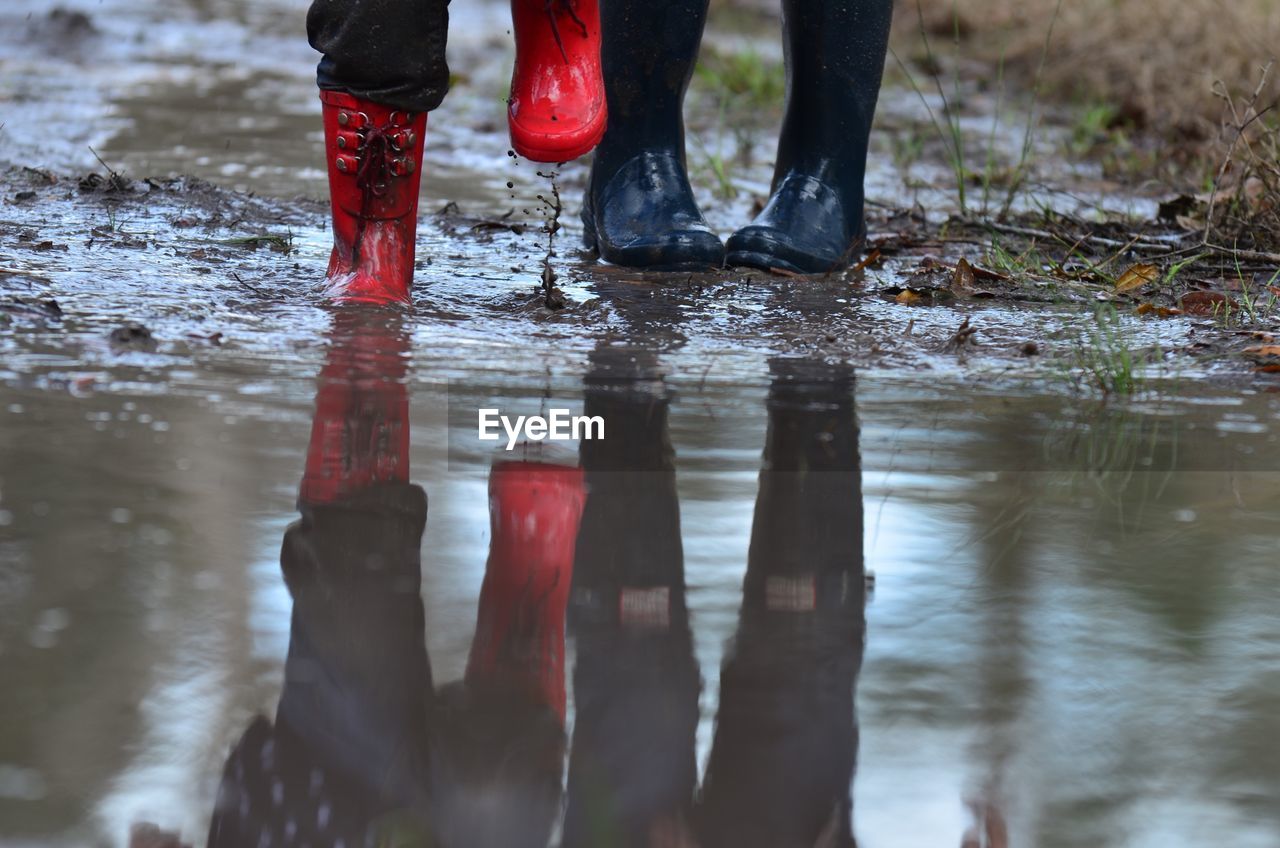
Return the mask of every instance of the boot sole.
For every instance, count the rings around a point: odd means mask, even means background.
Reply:
[[[792,263],[763,252],[742,250],[735,250],[726,255],[726,265],[730,267],[741,267],[752,268],[765,271],[781,271],[791,274],[808,275],[814,273],[800,268]]]
[[[726,261],[730,267],[750,267],[768,271],[774,269],[793,274],[812,275],[823,275],[840,271],[849,266],[849,258],[818,257],[805,253],[787,242],[757,229],[753,231],[735,233],[728,241]]]
[[[724,267],[723,252],[716,260],[706,259],[675,259],[668,261],[652,259],[653,252],[663,249],[658,245],[633,248],[616,249],[602,248],[593,226],[588,226],[584,231],[584,246],[589,250],[594,250],[600,259],[611,265],[642,270],[677,272],[704,272],[720,270]]]
[[[577,159],[592,151],[600,143],[607,127],[607,117],[602,113],[599,119],[581,129],[568,133],[554,135],[525,131],[509,118],[509,133],[513,151],[527,160],[547,164],[559,164]]]

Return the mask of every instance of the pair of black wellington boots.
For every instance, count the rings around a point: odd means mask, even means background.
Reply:
[[[863,186],[869,134],[882,77],[892,11],[892,0],[782,0],[787,99],[770,199],[754,221],[733,233],[725,245],[707,224],[697,206],[688,179],[684,144],[683,99],[693,72],[709,0],[615,0],[602,4],[603,66],[610,124],[595,156],[583,211],[585,245],[613,264],[660,269],[699,269],[740,266],[813,274],[840,270],[855,262],[864,237]]]

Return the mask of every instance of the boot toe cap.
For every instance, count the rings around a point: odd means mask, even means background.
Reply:
[[[570,161],[588,153],[600,142],[607,125],[607,111],[603,98],[575,109],[517,109],[514,101],[508,113],[510,136],[513,148],[522,157],[536,162],[554,163]]]
[[[812,245],[799,244],[785,231],[762,225],[750,225],[739,230],[730,237],[727,246],[727,265],[734,267],[748,267],[770,270],[776,269],[800,274],[817,274],[839,269],[847,265],[849,257],[840,255],[828,249],[817,248]]]
[[[602,258],[611,263],[632,267],[646,267],[656,269],[702,269],[723,267],[726,249],[720,239],[707,229],[686,229],[672,231],[656,235],[644,235],[607,247],[601,251]]]

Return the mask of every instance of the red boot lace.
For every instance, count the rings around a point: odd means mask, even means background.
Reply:
[[[353,256],[358,264],[361,245],[365,231],[369,208],[373,201],[386,195],[393,172],[392,167],[393,150],[390,135],[382,127],[370,126],[363,132],[362,155],[356,175],[356,185],[362,191],[361,208],[353,248]]]

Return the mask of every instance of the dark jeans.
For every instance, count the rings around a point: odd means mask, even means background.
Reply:
[[[449,72],[445,57],[448,22],[448,0],[313,0],[306,19],[310,45],[323,54],[316,76],[320,89],[341,91],[385,105],[409,111],[430,111],[439,106],[448,89]]]

